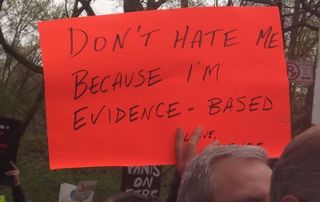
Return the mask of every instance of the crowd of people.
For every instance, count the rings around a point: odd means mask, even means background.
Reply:
[[[293,139],[286,147],[272,170],[267,164],[267,158],[266,153],[261,147],[251,146],[221,145],[210,145],[190,162],[183,173],[177,199],[178,202],[216,202],[221,201],[276,202],[313,202],[320,201],[320,194],[318,190],[320,183],[320,125],[315,125]],[[196,145],[196,141],[190,144]]]
[[[176,157],[177,161],[176,172],[171,185],[166,202],[316,202],[320,201],[320,193],[318,190],[320,187],[320,125],[314,125],[294,138],[286,147],[272,169],[269,164],[267,153],[262,147],[249,145],[221,145],[216,141],[206,147],[200,154],[196,155],[196,149],[201,133],[201,128],[197,128],[193,133],[188,143],[185,145],[183,140],[184,134],[182,129],[177,129],[176,144]],[[4,173],[8,176],[12,176],[12,192],[14,202],[25,202],[20,183],[19,170],[11,161],[12,169]],[[132,193],[119,193],[106,199],[104,202],[157,202],[161,200],[147,197]]]
[[[176,146],[177,172],[172,182],[166,202],[276,202],[316,202],[320,201],[320,193],[318,190],[320,186],[320,125],[314,125],[293,139],[286,147],[280,157],[275,164],[273,160],[269,161],[266,151],[262,148],[257,146],[241,145],[220,145],[216,142],[209,145],[198,155],[196,155],[196,147],[200,137],[201,132],[201,128],[196,129],[187,145],[183,145],[183,129],[178,129],[177,133]],[[109,198],[104,202],[118,202],[137,201],[131,197],[138,197],[131,194],[122,193],[120,198],[118,194]],[[137,200],[143,202],[151,202],[157,200],[150,198],[144,197]]]

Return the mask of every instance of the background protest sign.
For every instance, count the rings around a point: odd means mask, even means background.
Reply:
[[[97,181],[80,181],[77,186],[71,184],[65,183],[61,184],[60,189],[59,198],[59,202],[91,202],[94,194],[94,191],[96,187]]]
[[[156,197],[160,197],[161,172],[161,166],[155,166],[157,165],[153,166],[137,166],[123,167],[122,174],[122,176],[121,191],[137,193],[145,196]]]
[[[66,19],[39,23],[40,39],[44,66],[47,121],[50,162],[51,169],[73,167],[108,166],[158,165],[175,163],[174,152],[175,129],[180,125],[189,133],[185,136],[186,141],[193,129],[198,125],[204,127],[199,149],[217,138],[223,145],[232,143],[262,145],[268,150],[271,156],[278,156],[290,138],[290,122],[287,72],[285,63],[279,14],[277,8],[255,7],[244,8],[222,7],[220,8],[198,8],[129,13],[125,14]]]
[[[12,177],[5,176],[4,172],[13,169],[10,163],[11,160],[14,164],[16,161],[16,159],[19,142],[22,134],[21,131],[21,121],[13,119],[11,119],[0,117],[0,163],[1,161],[0,168],[0,185],[6,185],[11,186],[12,181],[11,183]]]
[[[312,62],[304,61],[298,61],[288,60],[287,63],[288,79],[293,82],[308,82],[312,83],[314,80],[314,64],[313,66]]]

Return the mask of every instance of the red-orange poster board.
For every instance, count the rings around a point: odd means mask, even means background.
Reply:
[[[225,144],[233,143],[261,145],[266,148],[271,156],[278,156],[290,138],[289,98],[279,14],[277,8],[266,7],[246,8],[223,7],[221,8],[199,8],[156,11],[67,19],[39,23],[40,39],[44,66],[47,120],[50,162],[50,169],[77,167],[175,164],[174,149],[175,131],[178,126],[184,127],[190,134],[197,125],[203,126],[203,133],[200,148],[216,139]]]

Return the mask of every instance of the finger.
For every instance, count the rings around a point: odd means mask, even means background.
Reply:
[[[4,173],[8,176],[10,176],[14,175],[14,171],[8,171]]]
[[[176,132],[175,150],[176,159],[177,163],[177,166],[181,166],[179,165],[183,164],[184,160],[183,155],[183,151],[184,135],[184,130],[182,128],[178,128]]]
[[[186,153],[185,157],[186,155],[186,159],[187,163],[189,161],[195,156],[196,152],[197,145],[201,136],[202,129],[201,127],[197,127],[194,132],[193,132],[189,141],[186,147]]]
[[[10,163],[14,169],[18,170],[18,169],[12,161],[10,161]]]
[[[216,146],[219,145],[220,145],[220,141],[218,140],[214,140],[211,144]]]
[[[4,173],[6,173],[15,174],[20,172],[16,170],[10,170]]]

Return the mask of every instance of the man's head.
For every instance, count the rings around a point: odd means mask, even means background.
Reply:
[[[310,128],[296,137],[288,144],[276,165],[272,176],[270,194],[271,202],[320,202],[320,129],[320,125]]]
[[[269,201],[269,188],[270,184],[271,170],[266,164],[267,157],[265,152],[262,148],[254,146],[245,146],[231,145],[221,146],[213,145],[207,147],[200,155],[193,159],[186,169],[182,179],[178,197],[178,202],[198,202],[233,201],[237,202],[244,201],[260,202]]]

